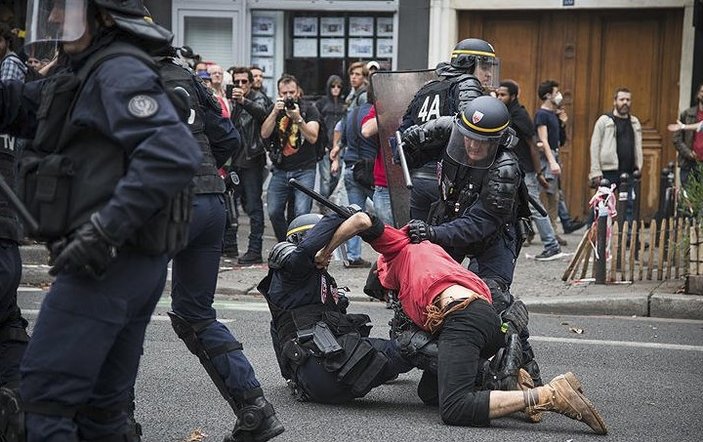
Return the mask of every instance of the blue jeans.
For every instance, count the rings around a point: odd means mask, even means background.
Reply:
[[[331,163],[327,152],[324,158],[323,158],[317,163],[318,167],[318,173],[320,178],[319,193],[323,196],[328,198],[333,193],[337,186],[339,181],[339,172],[335,175],[331,175]]]
[[[286,204],[290,194],[294,194],[294,217],[310,213],[312,208],[312,199],[305,194],[299,191],[295,191],[289,186],[288,182],[292,177],[311,190],[314,186],[316,169],[302,169],[287,171],[274,168],[272,173],[267,192],[267,201],[269,217],[276,237],[278,241],[285,241],[287,229],[286,214]]]
[[[373,197],[373,203],[376,214],[383,223],[394,226],[394,221],[389,190],[388,187],[382,186],[375,186]]]
[[[541,240],[544,246],[545,250],[561,250],[556,238],[554,230],[548,216],[542,216],[530,203],[531,217],[538,231]],[[536,173],[526,173],[524,180],[530,196],[537,201],[540,200],[539,195],[540,191]]]
[[[216,310],[212,307],[217,282],[224,229],[226,216],[223,196],[218,194],[196,195],[193,205],[192,219],[190,224],[188,245],[173,257],[172,274],[172,310],[193,325],[200,324],[197,336],[202,346],[213,354],[219,349],[227,347],[237,343],[236,339],[227,327],[216,320]],[[212,357],[212,363],[232,396],[237,397],[260,386],[251,365],[241,350],[231,350]]]
[[[373,200],[374,191],[358,184],[353,176],[353,171],[351,166],[348,163],[344,173],[344,182],[349,202],[350,205],[355,204],[359,206],[363,211],[366,205],[366,198]],[[347,252],[349,261],[355,261],[361,258],[361,239],[357,236],[355,236],[347,241]]]

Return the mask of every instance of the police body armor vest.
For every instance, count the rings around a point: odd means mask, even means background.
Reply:
[[[456,86],[460,83],[474,77],[468,74],[458,75],[459,76],[433,80],[428,83],[421,89],[422,94],[414,98],[410,112],[413,120],[413,124],[421,125],[441,116],[453,116],[458,111],[457,107],[456,98],[453,93]]]
[[[10,187],[14,187],[16,176],[16,160],[15,145],[17,138],[5,136],[0,136],[0,173]],[[9,204],[4,196],[0,193],[0,239],[5,239],[15,241],[20,241],[20,226],[15,211]]]
[[[191,98],[192,108],[194,112],[194,118],[192,122],[187,124],[200,147],[203,155],[201,163],[193,178],[194,190],[195,194],[214,193],[223,193],[225,189],[224,181],[219,177],[215,159],[211,150],[209,141],[205,132],[204,123],[204,113],[203,109],[206,104],[201,102],[200,95],[196,89],[194,74],[181,67],[176,65],[168,59],[159,62],[159,72],[167,91],[179,87],[185,89]]]
[[[17,193],[40,225],[35,235],[39,240],[54,241],[67,236],[78,227],[88,221],[92,213],[96,212],[109,201],[118,182],[125,174],[128,164],[124,149],[114,140],[90,128],[71,125],[70,118],[73,107],[81,92],[83,82],[98,65],[109,58],[122,55],[131,55],[141,60],[148,66],[155,70],[154,63],[146,53],[127,43],[115,42],[91,55],[77,73],[62,72],[52,76],[42,88],[40,105],[36,114],[37,122],[37,131],[31,147],[24,150],[21,158]],[[189,223],[192,200],[192,189],[188,188],[180,192],[127,240],[123,247],[150,254],[174,253],[187,243],[187,228]],[[90,152],[90,161],[85,161],[86,152]]]

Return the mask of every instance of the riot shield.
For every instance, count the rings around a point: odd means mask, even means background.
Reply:
[[[371,81],[375,103],[379,133],[380,145],[383,154],[385,169],[391,201],[391,207],[396,228],[404,225],[410,220],[410,194],[405,182],[396,151],[396,138],[395,133],[398,129],[407,108],[416,92],[426,83],[437,78],[435,70],[421,70],[417,71],[381,71],[374,73],[371,77]]]

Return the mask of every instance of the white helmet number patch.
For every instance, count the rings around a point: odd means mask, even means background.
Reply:
[[[154,115],[158,111],[159,107],[157,101],[153,98],[149,96],[145,95],[137,95],[130,100],[128,104],[128,110],[131,115],[138,118],[148,118]]]

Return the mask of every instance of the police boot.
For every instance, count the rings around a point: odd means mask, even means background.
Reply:
[[[500,349],[492,359],[491,361],[486,361],[483,368],[483,388],[490,390],[503,390],[508,391],[520,389],[519,371],[522,364],[522,346],[517,334],[512,334],[507,337],[506,346]]]
[[[540,369],[535,359],[531,359],[523,364],[522,368],[529,373],[533,381],[535,387],[543,386],[544,384],[543,379],[542,381]]]
[[[262,442],[267,441],[279,435],[284,432],[284,427],[277,418],[273,407],[264,397],[259,390],[258,395],[245,399],[236,413],[237,419],[232,434],[225,437],[223,442]]]
[[[26,436],[24,422],[24,414],[21,409],[19,396],[16,390],[5,388],[0,388],[0,441],[5,442],[26,442]]]
[[[539,411],[552,411],[585,423],[598,434],[607,434],[607,429],[603,419],[593,405],[583,394],[580,382],[573,373],[569,372],[564,375],[560,375],[544,386],[524,391],[526,412]]]

